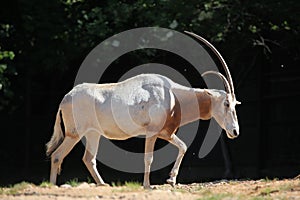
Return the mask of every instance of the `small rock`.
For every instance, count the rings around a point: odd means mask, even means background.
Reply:
[[[63,188],[72,188],[72,186],[68,184],[64,184],[59,187]]]
[[[89,186],[92,187],[96,187],[96,184],[94,183],[90,183]]]
[[[90,186],[88,183],[84,182],[80,184],[76,187],[78,188],[82,188],[83,189],[91,187]]]

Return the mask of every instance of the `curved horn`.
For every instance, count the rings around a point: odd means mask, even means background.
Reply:
[[[233,83],[229,69],[225,61],[221,55],[214,46],[205,39],[200,36],[199,36],[196,34],[191,32],[185,31],[184,32],[198,39],[208,46],[214,53],[217,56],[221,63],[225,71],[229,84],[231,91],[233,96],[235,96]]]
[[[201,75],[202,77],[208,74],[213,74],[217,75],[222,79],[225,86],[227,92],[231,94],[232,94],[232,92],[229,84],[225,76],[219,72],[213,71],[207,71],[202,74]]]

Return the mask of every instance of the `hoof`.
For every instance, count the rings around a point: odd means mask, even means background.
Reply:
[[[158,188],[148,185],[150,186],[144,186],[142,187],[146,190],[153,190]]]
[[[165,181],[173,187],[175,186],[176,182],[174,179],[170,178]]]
[[[146,190],[152,190],[152,188],[149,184],[149,186],[144,186],[142,187]]]

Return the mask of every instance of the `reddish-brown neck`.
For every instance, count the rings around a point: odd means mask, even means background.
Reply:
[[[212,116],[211,107],[211,99],[210,95],[208,95],[204,90],[196,93],[196,94],[198,101],[200,113],[200,119],[207,120],[211,118]]]

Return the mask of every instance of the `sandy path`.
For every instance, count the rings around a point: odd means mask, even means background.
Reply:
[[[28,184],[23,188],[15,190],[12,188],[2,188],[0,198],[2,200],[54,200],[69,200],[73,199],[80,200],[87,199],[91,200],[98,199],[104,200],[109,199],[136,200],[134,199],[142,200],[151,199],[160,200],[177,199],[175,200],[204,199],[300,199],[300,179],[286,179],[284,180],[279,180],[239,181],[220,181],[204,183],[180,184],[173,188],[168,185],[158,185],[152,190],[145,190],[141,187],[135,186],[117,186],[97,187],[93,184],[82,183],[75,187],[66,186],[60,187],[55,186],[47,187],[41,187]]]

